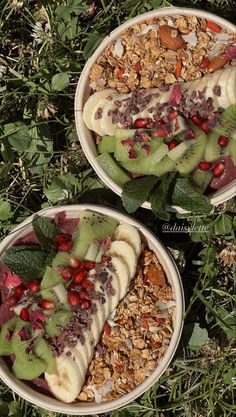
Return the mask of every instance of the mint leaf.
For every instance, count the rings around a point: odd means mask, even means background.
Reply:
[[[28,282],[33,279],[41,279],[43,276],[45,268],[45,263],[48,253],[41,250],[38,246],[20,245],[21,246],[12,247],[7,250],[3,258],[3,262],[7,265],[9,269],[19,276],[24,282]]]
[[[52,223],[52,218],[42,217],[35,215],[32,222],[33,228],[37,238],[41,244],[44,249],[49,250],[50,250],[53,243],[54,243],[57,232],[57,228],[55,224]]]
[[[168,201],[169,188],[172,181],[176,174],[174,173],[170,173],[172,174],[166,174],[161,177],[161,181],[157,184],[155,186],[151,192],[150,197],[151,207],[155,215],[157,215],[160,219],[165,220],[169,220],[170,218],[170,214],[166,211],[167,199]]]
[[[205,196],[197,192],[192,183],[189,177],[179,177],[176,181],[173,188],[172,194],[171,203],[181,207],[182,208],[190,211],[193,213],[210,213],[212,206],[210,203],[209,199]]]
[[[159,180],[158,177],[150,175],[152,176],[147,176],[137,179],[129,181],[124,184],[121,198],[124,206],[128,213],[131,213],[136,211],[138,207],[142,205],[148,198],[150,192],[153,188],[157,181]]]

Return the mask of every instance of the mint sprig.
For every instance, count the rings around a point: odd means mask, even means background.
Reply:
[[[163,176],[159,182],[155,185],[150,194],[150,199],[152,211],[161,219],[164,220],[168,220],[170,219],[170,215],[171,214],[166,211],[166,206],[170,197],[169,198],[170,189],[170,185],[177,174],[175,173],[164,174]]]
[[[209,198],[203,195],[196,190],[192,182],[189,177],[178,177],[173,187],[171,202],[173,204],[179,206],[184,209],[191,211],[193,213],[202,213],[206,214],[211,212],[212,208]]]
[[[8,248],[2,261],[8,266],[7,267],[21,278],[26,283],[34,279],[41,279],[44,274],[46,264],[46,260],[48,256],[48,252],[44,251],[38,246],[22,245]]]
[[[42,247],[43,248],[47,250],[51,249],[53,243],[54,243],[57,232],[57,228],[50,218],[35,215],[32,223],[35,234]]]
[[[151,175],[144,177],[129,181],[124,184],[122,196],[121,196],[123,204],[128,213],[132,213],[136,211],[138,207],[142,205],[147,199],[152,189],[159,179],[158,177]]]

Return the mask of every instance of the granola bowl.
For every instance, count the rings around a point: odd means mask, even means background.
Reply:
[[[92,415],[109,411],[125,406],[146,391],[159,379],[170,363],[178,346],[183,326],[184,304],[183,288],[178,270],[166,247],[142,224],[115,210],[96,205],[76,205],[47,208],[28,218],[10,233],[0,244],[1,261],[0,278],[1,290],[0,377],[11,389],[31,403],[54,412],[76,415]],[[95,228],[100,240],[94,238],[85,255],[78,258],[74,251],[84,250],[84,243],[80,239],[85,222],[87,236]],[[29,251],[35,255],[38,250],[42,254],[48,250],[52,251],[44,264],[45,271],[41,272],[39,256],[34,261],[34,279],[30,279],[32,265],[26,259]],[[104,227],[109,229],[109,238],[104,232]],[[22,250],[21,261],[17,263],[17,258]],[[35,280],[41,273],[41,280]]]
[[[208,12],[194,9],[172,7],[159,9],[136,17],[126,22],[113,31],[104,39],[85,65],[78,83],[75,98],[75,118],[77,131],[84,153],[101,180],[116,193],[121,196],[124,183],[140,176],[155,175],[161,179],[176,171],[180,179],[186,177],[200,197],[195,196],[195,201],[200,201],[202,195],[206,195],[211,204],[217,205],[233,197],[236,189],[235,133],[236,101],[236,26],[220,17]],[[167,211],[182,212],[191,211],[191,204],[181,205],[174,193],[168,200]],[[141,207],[151,209],[151,204],[146,200]],[[201,211],[201,206],[195,207],[195,211]],[[186,188],[183,183],[179,188]]]

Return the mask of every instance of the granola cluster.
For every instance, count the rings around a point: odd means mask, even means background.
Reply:
[[[169,345],[173,329],[172,319],[175,306],[172,289],[167,282],[164,272],[156,256],[152,251],[145,249],[141,254],[137,273],[125,298],[118,306],[113,317],[105,324],[101,340],[96,349],[94,357],[90,365],[84,385],[79,397],[79,401],[96,401],[96,402],[113,400],[131,391],[148,377],[154,371]]]
[[[125,30],[117,40],[111,42],[93,66],[90,73],[90,85],[94,91],[101,90],[108,87],[116,89],[119,93],[125,93],[140,88],[146,89],[156,87],[163,83],[168,84],[173,84],[180,81],[189,81],[201,78],[207,71],[206,60],[211,60],[224,53],[226,47],[234,44],[236,40],[236,34],[221,28],[219,33],[215,32],[208,27],[208,22],[204,19],[193,16],[182,16],[175,18],[165,17],[151,19],[145,22],[137,24]],[[159,27],[164,25],[168,25],[168,27],[173,27],[172,35],[181,37],[184,42],[184,46],[176,50],[172,50],[161,41]],[[224,63],[224,66],[236,65],[236,59],[232,59],[231,63]],[[170,40],[164,39],[167,45]]]

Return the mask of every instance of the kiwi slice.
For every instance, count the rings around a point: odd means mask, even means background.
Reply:
[[[130,159],[126,161],[122,161],[121,164],[127,171],[144,175],[152,175],[154,172],[156,166],[165,156],[168,152],[168,147],[166,144],[162,143],[158,148],[157,150],[145,157],[136,159]]]
[[[43,360],[46,364],[46,372],[49,374],[53,373],[55,371],[56,367],[56,361],[54,356],[53,355],[49,345],[47,341],[43,338],[41,338],[36,345],[34,349],[34,351],[39,358]]]
[[[58,266],[68,266],[70,264],[70,260],[71,254],[68,252],[61,252],[59,251],[54,258],[52,262],[52,267],[55,271],[56,270]]]
[[[137,157],[136,159],[146,158],[147,154],[144,145],[145,145],[149,148],[150,154],[150,155],[158,149],[160,148],[163,143],[163,138],[156,138],[151,140],[151,138],[150,137],[150,141],[146,143],[140,142],[136,142],[132,147],[132,151],[136,152]],[[118,139],[116,145],[114,156],[117,161],[129,161],[130,157],[129,153],[131,149],[131,148],[128,144],[127,146],[123,144],[123,140],[122,139]]]
[[[207,188],[211,181],[213,176],[212,171],[208,170],[206,171],[202,171],[197,169],[195,170],[194,170],[191,177],[194,183],[197,185],[200,192],[205,192],[206,188]]]
[[[225,156],[230,155],[233,161],[234,165],[236,165],[236,105],[231,105],[223,112],[220,118],[220,127],[216,127],[208,136],[208,138],[205,153],[205,157],[206,161],[212,161],[225,158]],[[229,141],[227,146],[223,148],[218,144],[218,140],[220,135],[226,136]]]
[[[114,153],[115,151],[116,145],[118,138],[113,136],[109,136],[105,135],[106,136],[103,136],[100,143],[99,143],[97,147],[100,154],[103,153]]]
[[[92,211],[88,210],[84,210],[80,216],[80,221],[73,234],[72,238],[73,242],[72,253],[75,257],[82,259],[85,255],[90,245],[93,240],[101,240],[112,234],[114,230],[118,224],[118,221],[108,216]]]
[[[183,142],[171,151],[168,155],[172,152],[176,151],[173,159],[172,155],[172,160],[174,159],[177,171],[178,171],[182,174],[189,174],[198,164],[202,158],[206,147],[207,137],[203,130],[192,124],[191,123],[191,128],[195,134],[195,139],[189,140]],[[182,147],[181,148],[179,154],[178,158],[178,148]],[[185,147],[185,151],[183,151]]]
[[[73,315],[74,314],[72,311],[66,310],[60,310],[49,317],[51,318],[46,319],[44,326],[45,326],[45,330],[48,335],[52,337],[55,336],[59,336],[60,332],[58,326],[65,327]]]
[[[13,318],[3,325],[0,334],[0,355],[9,355],[13,353],[12,344],[10,340],[7,340],[7,335],[8,337],[9,332],[11,332],[15,329],[16,321],[16,317],[13,317]]]
[[[113,181],[119,185],[121,186],[126,182],[130,180],[130,178],[125,172],[118,164],[115,160],[111,155],[107,153],[103,153],[97,157],[97,160],[99,164]]]
[[[85,259],[89,261],[95,261],[96,257],[98,253],[99,248],[98,244],[97,244],[94,242],[92,242],[89,247],[88,250],[85,255]]]
[[[16,358],[13,365],[12,370],[17,378],[27,380],[31,380],[39,376],[45,371],[47,366],[45,361],[36,356],[36,354],[32,352],[28,353],[26,351],[27,346],[28,346],[26,341],[21,341],[20,337],[15,334],[12,338],[12,345]]]
[[[54,265],[53,268],[48,266],[49,267],[47,267],[42,280],[40,286],[41,291],[46,289],[51,288],[60,283],[63,283],[64,281],[60,274]],[[55,258],[57,258],[56,262],[54,258],[55,265],[56,265],[57,260],[59,262],[58,258],[58,253]],[[63,264],[59,263],[58,264],[58,266]],[[70,264],[69,263],[69,259],[68,262],[66,265]]]
[[[176,169],[174,162],[166,155],[166,156],[159,161],[153,169],[153,175],[160,177],[166,173],[169,172],[175,171]]]

